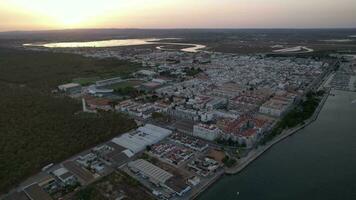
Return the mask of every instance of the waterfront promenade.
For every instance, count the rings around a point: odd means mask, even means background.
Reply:
[[[207,190],[202,193],[197,199],[207,200],[222,199],[245,199],[256,200],[263,199],[280,200],[289,199],[293,200],[306,199],[310,200],[319,199],[328,199],[332,200],[345,199],[355,199],[355,187],[353,177],[355,177],[355,161],[352,152],[356,151],[354,143],[356,136],[352,130],[355,130],[356,126],[354,122],[355,116],[355,104],[351,104],[356,97],[356,93],[336,90],[332,90],[316,120],[287,139],[279,143],[271,148],[264,154],[238,173],[234,175],[226,175]],[[277,187],[280,192],[274,192]],[[342,179],[342,183],[337,181]],[[324,184],[327,182],[331,184]]]
[[[327,91],[320,102],[313,115],[313,116],[308,119],[301,124],[296,127],[289,129],[284,130],[281,134],[277,136],[271,141],[262,146],[260,146],[256,149],[253,150],[249,152],[247,156],[239,160],[237,165],[231,168],[226,168],[224,174],[228,175],[232,175],[236,174],[240,172],[244,169],[250,164],[254,161],[261,156],[275,145],[287,138],[298,132],[308,126],[316,120],[317,120],[318,116],[324,105],[330,94],[331,90],[329,88]],[[204,187],[198,192],[193,195],[192,194],[192,199],[196,199],[202,192],[212,186],[215,182],[219,180],[220,179],[214,179],[208,184]],[[220,177],[223,175],[219,176]]]
[[[273,140],[262,146],[260,146],[256,149],[253,150],[249,152],[247,156],[239,160],[239,162],[236,166],[231,168],[225,169],[225,173],[228,174],[234,174],[238,173],[246,167],[260,156],[271,148],[278,143],[291,136],[312,123],[316,120],[330,93],[330,90],[328,90],[319,104],[314,113],[312,117],[308,119],[301,124],[296,127],[289,129],[284,130],[280,135],[276,136]]]

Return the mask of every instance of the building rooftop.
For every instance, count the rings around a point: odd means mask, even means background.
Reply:
[[[142,159],[138,159],[138,160],[130,162],[128,164],[129,167],[138,170],[146,176],[147,176],[152,180],[157,183],[163,183],[163,184],[168,180],[174,176],[170,173],[158,167],[147,161]]]
[[[172,133],[172,131],[150,124],[146,124],[145,126],[141,127],[140,127],[135,131],[121,135],[121,136],[113,139],[112,141],[116,144],[126,148],[130,150],[134,153],[138,153],[138,152],[143,150],[147,147],[145,146],[151,145],[158,142],[168,136]]]

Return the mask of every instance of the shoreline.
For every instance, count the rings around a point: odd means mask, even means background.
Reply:
[[[211,187],[220,180],[221,177],[225,175],[232,176],[230,175],[235,175],[239,173],[247,167],[261,156],[268,151],[274,146],[291,136],[297,133],[301,130],[313,123],[315,121],[316,121],[324,105],[330,94],[331,90],[332,89],[328,89],[328,90],[320,102],[318,106],[314,112],[313,116],[306,120],[305,123],[293,128],[284,130],[283,133],[277,136],[271,141],[265,145],[261,146],[256,149],[251,151],[246,157],[242,159],[242,162],[236,166],[232,168],[228,169],[225,169],[223,174],[219,176],[219,178],[212,181],[194,195],[193,194],[192,199],[197,199],[200,195],[203,192]]]
[[[305,121],[304,120],[304,124],[300,124],[299,126],[289,129],[284,130],[283,133],[277,136],[271,141],[265,145],[259,147],[255,150],[251,151],[246,158],[242,161],[240,165],[238,165],[234,168],[226,169],[225,172],[227,175],[233,175],[238,173],[241,171],[260,156],[271,148],[275,145],[289,137],[295,134],[299,131],[303,129],[313,123],[317,118],[330,94],[330,90],[328,90],[323,98],[314,112],[313,116]]]

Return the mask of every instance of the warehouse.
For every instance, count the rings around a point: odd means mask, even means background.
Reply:
[[[175,194],[179,196],[182,196],[192,188],[187,184],[185,180],[178,176],[174,176],[172,173],[168,172],[153,164],[147,161],[142,159],[138,159],[129,163],[128,164],[129,169],[133,172],[142,176],[146,178],[152,183],[157,186],[159,186],[167,189]]]
[[[143,150],[148,146],[156,143],[162,140],[166,137],[170,135],[172,131],[150,124],[148,124],[143,127],[138,128],[137,130],[133,132],[127,133],[119,137],[113,139],[112,141],[116,144],[126,148],[130,150],[134,153],[137,153]]]
[[[139,173],[144,176],[147,177],[148,177],[149,181],[153,183],[158,186],[164,186],[164,185],[166,181],[173,177],[174,176],[170,173],[154,165],[147,161],[142,159],[138,159],[138,160],[128,163],[128,167],[134,172]]]

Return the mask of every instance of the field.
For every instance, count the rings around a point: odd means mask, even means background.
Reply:
[[[1,93],[0,104],[0,194],[7,191],[29,176],[37,172],[44,166],[53,162],[58,162],[70,156],[96,144],[107,140],[119,134],[130,130],[137,125],[125,115],[111,113],[89,114],[80,114],[81,105],[79,101],[59,95],[55,95],[50,92],[59,84],[68,82],[77,77],[104,77],[114,75],[126,75],[140,68],[138,65],[116,60],[96,60],[76,55],[41,52],[20,51],[11,49],[0,49],[0,89]]]

